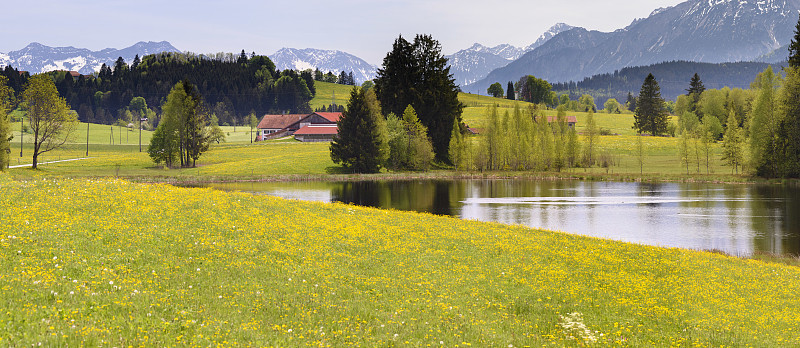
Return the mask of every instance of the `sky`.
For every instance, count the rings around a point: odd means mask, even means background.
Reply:
[[[462,0],[301,0],[279,1],[229,0],[159,0],[120,1],[116,0],[26,0],[2,4],[3,12],[16,14],[4,17],[0,32],[0,53],[18,50],[33,42],[55,47],[68,46],[98,50],[106,48],[124,48],[141,41],[167,41],[180,50],[198,53],[241,52],[269,55],[284,47],[341,50],[355,55],[378,66],[399,34],[410,39],[417,34],[429,34],[441,43],[444,55],[469,47],[475,42],[490,46],[507,43],[520,47],[530,45],[552,25],[561,22],[594,30],[611,31],[625,27],[635,19],[646,17],[656,8],[677,5],[681,0],[563,0],[553,1],[525,0],[485,1]]]

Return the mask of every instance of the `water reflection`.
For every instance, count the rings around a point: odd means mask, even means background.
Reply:
[[[395,181],[258,183],[208,185],[219,189],[244,191],[296,199],[342,202],[374,207],[425,212],[471,219],[523,225],[651,245],[722,250],[732,254],[746,254],[757,251],[800,255],[800,189],[796,186],[762,185],[739,185],[656,183],[630,183],[563,181],[504,180],[401,180]]]

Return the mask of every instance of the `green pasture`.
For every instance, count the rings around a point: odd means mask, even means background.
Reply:
[[[326,107],[334,102],[338,105],[347,105],[353,86],[344,85],[319,81],[315,81],[314,85],[316,89],[316,93],[314,97],[309,103],[312,110],[322,107]]]

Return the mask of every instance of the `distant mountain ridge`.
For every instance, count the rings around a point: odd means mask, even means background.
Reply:
[[[293,69],[294,70],[318,69],[326,74],[329,71],[337,75],[342,71],[348,73],[352,71],[355,82],[358,84],[376,77],[377,67],[368,63],[360,58],[348,53],[336,50],[325,50],[309,48],[303,49],[287,48],[283,48],[269,56],[279,70]]]
[[[457,84],[463,87],[479,80],[487,76],[491,71],[505,66],[517,59],[525,53],[537,48],[561,32],[573,28],[572,26],[562,23],[558,23],[550,28],[538,38],[535,42],[528,46],[523,48],[518,47],[508,44],[503,44],[492,47],[489,47],[476,43],[469,48],[461,50],[453,54],[445,56],[448,60],[451,68],[450,70]]]
[[[21,71],[28,71],[32,73],[39,73],[56,70],[76,71],[86,75],[99,71],[103,63],[110,66],[121,56],[129,65],[137,54],[141,57],[146,55],[164,52],[181,52],[167,41],[155,42],[150,41],[146,42],[142,41],[123,49],[106,48],[100,51],[93,51],[84,48],[66,47],[51,47],[34,42],[22,49],[4,54],[0,52],[0,67],[11,66]]]
[[[625,67],[644,66],[661,62],[679,60],[714,63],[757,60],[762,59],[774,62],[782,61],[788,53],[781,53],[780,48],[788,43],[792,36],[800,8],[800,0],[690,0],[674,6],[654,10],[647,18],[635,20],[625,28],[608,33],[577,28],[561,32],[537,48],[504,67],[496,69],[485,78],[468,86],[463,90],[475,93],[484,93],[491,83],[517,80],[522,76],[530,74],[554,82],[578,81],[590,76],[612,72]]]

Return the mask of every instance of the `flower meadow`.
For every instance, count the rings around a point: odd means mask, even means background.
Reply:
[[[712,253],[637,245],[514,226],[461,220],[425,214],[300,201],[164,185],[135,184],[119,180],[51,179],[15,181],[0,173],[0,269],[0,346],[306,346],[513,347],[536,346],[800,346],[800,268],[728,257]]]

